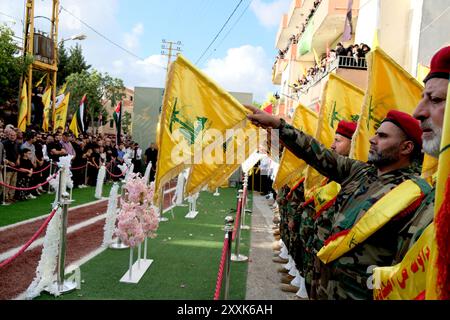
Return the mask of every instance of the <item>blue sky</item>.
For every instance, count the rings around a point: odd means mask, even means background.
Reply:
[[[101,71],[123,79],[128,87],[143,86],[163,86],[166,62],[166,58],[160,55],[162,39],[181,41],[183,45],[183,53],[191,62],[196,62],[225,22],[240,0],[95,0],[61,0],[62,6],[67,10],[113,41],[142,58],[140,60],[126,53],[105,40],[63,10],[61,14],[60,34],[63,39],[83,32],[89,37],[81,43],[88,62]],[[232,91],[253,92],[257,101],[264,100],[267,93],[276,90],[271,84],[271,70],[276,54],[274,43],[282,13],[287,12],[291,0],[243,0],[238,10],[220,36],[198,65],[204,71],[226,89]],[[20,33],[24,0],[0,0],[0,21],[9,24],[16,32]],[[50,15],[51,0],[36,0],[36,15]],[[43,30],[48,29],[46,20],[39,20],[36,27]],[[238,18],[243,14],[241,20],[237,23]],[[73,45],[73,41],[66,44]]]

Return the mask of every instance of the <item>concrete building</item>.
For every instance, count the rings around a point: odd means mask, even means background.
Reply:
[[[353,38],[347,42],[342,41],[349,0],[293,0],[289,12],[282,16],[275,46],[278,50],[278,56],[273,67],[273,83],[280,86],[280,101],[275,113],[290,119],[298,103],[314,109],[319,109],[323,92],[329,73],[335,73],[364,90],[367,88],[368,77],[366,64],[364,60],[355,65],[350,58],[327,59],[327,53],[340,42],[347,46],[364,43],[372,47],[376,33],[380,47],[408,72],[416,77],[418,64],[428,65],[432,56],[439,48],[450,44],[450,33],[446,31],[450,23],[450,5],[448,0],[353,0],[352,14],[353,20]],[[315,66],[318,59],[320,63],[327,61],[323,70],[310,78],[307,85],[302,85],[302,80],[310,68]],[[306,54],[303,49],[308,40],[311,48]]]

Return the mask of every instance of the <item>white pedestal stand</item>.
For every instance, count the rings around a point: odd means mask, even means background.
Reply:
[[[184,217],[187,219],[195,219],[199,212],[196,209],[196,203],[198,196],[192,196],[194,197],[190,197],[188,201],[189,201],[189,213]]]
[[[147,243],[148,239],[146,237],[145,241],[144,254],[144,259],[141,259],[142,244],[139,245],[138,250],[138,257],[137,261],[133,264],[133,254],[134,248],[130,248],[130,252],[129,269],[120,280],[121,283],[138,284],[144,275],[150,267],[154,261],[147,259]]]

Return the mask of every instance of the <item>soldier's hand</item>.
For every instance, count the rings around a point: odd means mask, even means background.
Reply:
[[[281,119],[278,117],[273,116],[253,106],[248,105],[244,105],[248,110],[252,112],[252,114],[248,115],[248,119],[256,126],[261,127],[265,129],[276,129],[280,127],[281,123]]]

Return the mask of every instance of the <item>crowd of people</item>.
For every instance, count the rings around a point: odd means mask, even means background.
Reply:
[[[323,175],[324,179],[312,192],[312,199],[303,180],[293,187],[285,186],[279,191],[274,209],[275,262],[284,265],[279,268],[283,291],[296,293],[301,299],[335,300],[407,299],[412,300],[433,297],[433,292],[429,292],[428,273],[435,267],[446,276],[434,288],[443,299],[450,299],[450,278],[448,274],[449,262],[447,258],[433,266],[425,264],[430,255],[429,246],[427,257],[419,256],[413,262],[408,254],[414,251],[420,242],[425,252],[424,242],[436,239],[427,233],[435,217],[436,178],[428,182],[421,178],[423,154],[438,160],[447,148],[442,148],[444,118],[446,114],[450,73],[450,46],[440,50],[431,61],[431,69],[424,81],[425,87],[422,98],[412,115],[395,110],[389,112],[370,141],[369,162],[362,162],[349,158],[352,140],[357,127],[356,123],[343,121],[339,123],[331,150],[324,147],[319,141],[286,123],[283,119],[270,115],[255,108],[247,107],[254,112],[249,117],[253,124],[266,129],[278,129],[280,140],[284,146]],[[399,268],[397,273],[383,274],[384,278],[373,281],[374,268],[395,266],[403,262],[411,271]],[[448,236],[449,216],[439,215],[442,231],[435,237]],[[297,274],[301,279],[295,282]]]
[[[7,186],[1,186],[0,191],[1,196],[5,190],[4,199],[7,204],[34,198],[46,192],[47,188],[39,187],[33,190],[26,190],[45,183],[50,174],[55,172],[57,164],[60,158],[68,155],[72,156],[71,169],[75,188],[96,185],[99,168],[104,164],[107,169],[107,180],[112,181],[117,181],[121,178],[122,172],[119,166],[123,165],[126,159],[130,159],[134,167],[134,172],[143,174],[149,162],[152,162],[151,181],[153,181],[155,176],[157,156],[157,147],[153,143],[144,153],[138,143],[132,141],[131,137],[127,136],[117,145],[115,135],[95,134],[80,134],[77,139],[71,132],[64,132],[62,128],[58,128],[55,133],[46,133],[31,127],[24,133],[10,124],[6,125],[0,118],[0,182]]]
[[[313,84],[328,74],[331,70],[335,61],[338,60],[338,67],[355,67],[364,69],[367,68],[366,55],[372,50],[369,46],[363,43],[359,45],[357,44],[345,48],[342,43],[338,43],[335,49],[330,50],[329,54],[324,54],[321,58],[320,66],[317,62],[314,66],[307,70],[306,74],[295,83],[294,86],[295,91],[300,91],[305,89],[309,84]]]

